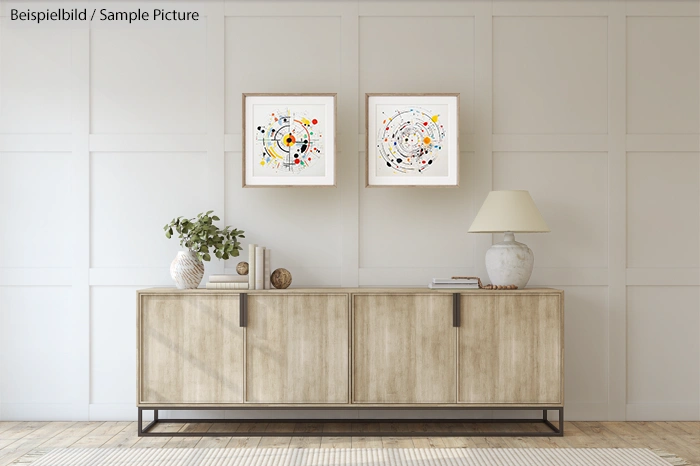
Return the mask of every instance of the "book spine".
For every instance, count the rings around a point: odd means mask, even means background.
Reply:
[[[264,254],[265,248],[261,246],[257,246],[255,250],[255,260],[256,264],[255,273],[255,289],[264,289]]]
[[[255,244],[249,244],[249,256],[248,261],[249,265],[248,280],[250,290],[255,290],[255,253],[257,245]]]
[[[271,275],[271,250],[268,248],[266,248],[264,254],[264,289],[271,289],[270,277]]]

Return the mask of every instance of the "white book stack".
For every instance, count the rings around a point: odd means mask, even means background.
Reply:
[[[248,277],[240,275],[220,274],[218,275],[212,275],[209,277],[209,281],[206,285],[206,289],[249,289]]]
[[[479,289],[479,284],[478,279],[464,278],[434,278],[432,282],[428,285],[430,289]]]

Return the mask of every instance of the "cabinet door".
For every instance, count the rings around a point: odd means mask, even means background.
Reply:
[[[248,296],[248,317],[246,341],[246,402],[265,403],[348,403],[349,385],[348,361],[349,357],[349,299],[347,294],[319,294],[255,295]]]
[[[453,326],[452,295],[441,295],[359,294],[354,296],[353,325],[353,403],[454,403],[456,399],[456,332]]]
[[[139,319],[139,403],[170,404],[225,403],[241,403],[243,399],[243,331],[239,324],[239,299],[237,295],[178,294],[174,295],[142,295]]]
[[[558,404],[563,402],[562,386],[563,348],[563,312],[559,295],[537,295],[531,294],[485,295],[463,295],[461,301],[461,324],[459,331],[459,401],[467,403],[487,403]]]

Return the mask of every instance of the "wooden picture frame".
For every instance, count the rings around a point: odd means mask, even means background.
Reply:
[[[365,183],[366,187],[434,187],[438,186],[459,187],[459,93],[411,94],[390,93],[386,94],[366,93],[365,98]]]
[[[336,186],[336,139],[337,94],[333,93],[243,93],[242,98],[243,131],[242,164],[242,187],[303,187]]]

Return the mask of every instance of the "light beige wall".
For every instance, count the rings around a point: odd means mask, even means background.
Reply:
[[[206,18],[201,23],[175,27],[11,28],[0,22],[0,253],[0,416],[5,419],[113,419],[133,417],[134,372],[133,293],[138,287],[172,285],[167,270],[178,246],[162,236],[161,226],[175,216],[215,209],[226,223],[246,230],[249,240],[273,248],[273,266],[291,269],[295,286],[425,285],[431,277],[455,274],[486,275],[482,257],[494,238],[465,232],[490,189],[529,189],[553,233],[520,236],[536,253],[536,266],[530,283],[566,289],[566,410],[569,419],[700,419],[700,1],[496,0],[492,1],[246,1],[176,2],[177,8],[198,9]],[[241,189],[241,92],[338,92],[338,188],[290,189]],[[364,189],[364,92],[460,92],[461,187]],[[237,261],[207,264],[207,273],[232,272]]]

